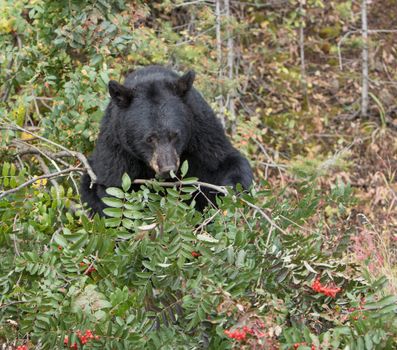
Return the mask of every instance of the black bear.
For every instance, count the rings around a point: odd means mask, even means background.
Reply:
[[[102,122],[96,146],[89,160],[91,166],[97,177],[97,181],[90,189],[90,177],[85,173],[82,178],[81,193],[83,202],[87,202],[90,208],[101,215],[106,206],[100,199],[106,195],[105,188],[110,187],[120,187],[122,175],[126,173],[133,179],[150,179],[158,175],[164,178],[172,171],[177,173],[180,165],[187,159],[189,166],[187,177],[196,177],[201,181],[218,185],[235,186],[240,183],[244,189],[248,189],[252,183],[253,177],[248,161],[233,147],[227,138],[221,124],[215,116],[213,111],[193,85],[195,73],[190,71],[181,76],[171,70],[161,66],[149,66],[130,73],[122,85],[114,81],[109,81],[109,91],[111,99]],[[216,195],[213,190],[202,188],[204,195],[200,193],[195,199],[197,210],[203,210],[209,201],[214,201]],[[139,190],[139,184],[132,189]]]

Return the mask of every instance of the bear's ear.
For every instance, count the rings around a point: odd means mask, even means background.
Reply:
[[[178,95],[183,96],[190,90],[193,84],[195,77],[195,73],[192,69],[182,76],[181,77],[177,79],[175,87]]]
[[[111,80],[108,85],[109,89],[109,93],[112,99],[116,104],[118,106],[122,108],[124,108],[128,107],[133,97],[133,93],[131,89],[129,89],[115,81]]]

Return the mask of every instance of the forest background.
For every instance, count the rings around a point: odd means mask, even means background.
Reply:
[[[296,0],[243,1],[226,0],[162,1],[90,0],[86,1],[0,0],[0,187],[0,344],[3,349],[53,349],[70,348],[97,349],[200,349],[395,349],[397,332],[396,308],[397,182],[397,0],[352,1]],[[78,190],[79,176],[86,168],[86,157],[93,147],[108,99],[107,86],[109,79],[122,80],[127,72],[148,64],[164,64],[179,72],[196,70],[196,85],[222,121],[235,146],[249,158],[257,179],[254,191],[238,199],[231,193],[202,215],[183,201],[198,187],[194,179],[182,179],[182,187],[167,188],[155,182],[146,184],[135,196],[127,193],[132,180],[124,176],[122,189],[109,189],[110,219],[87,218],[81,204]]]

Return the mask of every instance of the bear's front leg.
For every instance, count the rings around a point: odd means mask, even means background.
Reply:
[[[248,190],[252,184],[253,180],[253,174],[250,166],[248,160],[236,151],[236,152],[226,157],[224,161],[219,165],[219,171],[220,177],[218,181],[219,185],[226,186],[232,186],[235,190],[237,183],[241,184],[244,190]]]
[[[91,180],[88,174],[84,174],[82,177],[80,190],[81,192],[81,198],[83,203],[86,202],[91,210],[91,216],[98,212],[100,216],[104,216],[103,209],[107,207],[102,201],[102,197],[106,196],[106,188],[99,184],[94,184],[91,188]]]

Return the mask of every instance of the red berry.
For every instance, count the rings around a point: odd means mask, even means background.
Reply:
[[[87,275],[91,274],[92,272],[96,271],[95,267],[92,265],[88,267],[84,273]]]
[[[27,345],[22,345],[20,346],[19,346],[15,349],[18,350],[28,350],[28,349]]]
[[[198,252],[194,251],[191,252],[192,257],[197,258],[202,255]]]
[[[94,339],[94,336],[91,330],[86,330],[85,336],[89,339]]]

